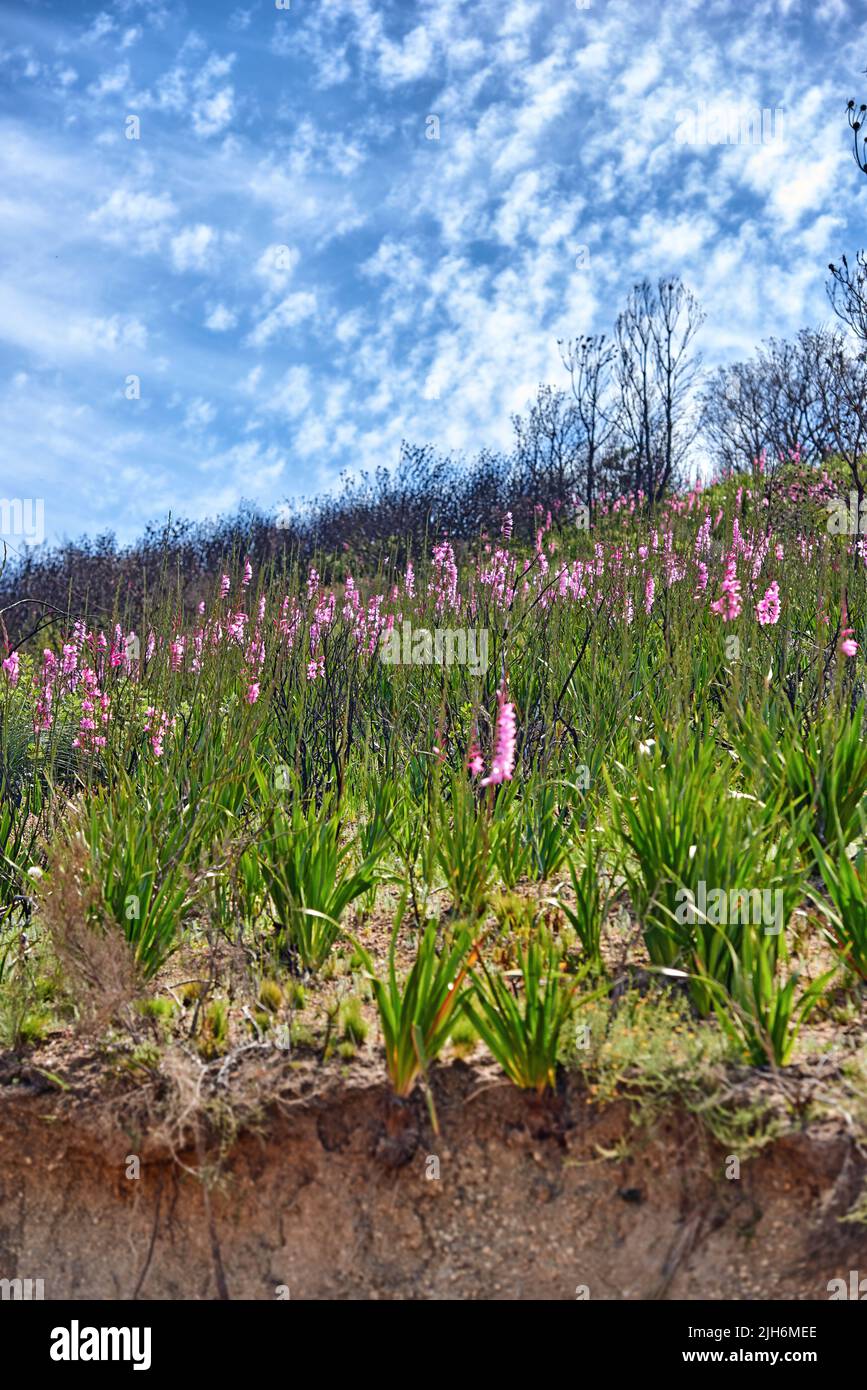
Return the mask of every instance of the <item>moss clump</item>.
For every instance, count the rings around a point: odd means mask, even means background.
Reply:
[[[171,1000],[163,998],[151,998],[137,1001],[135,1006],[138,1013],[143,1017],[169,1023],[175,1011],[176,1006]]]
[[[32,1011],[24,1014],[18,1026],[18,1045],[35,1045],[44,1041],[52,1029],[53,1019],[50,1014],[36,1011]]]
[[[120,1064],[133,1071],[143,1070],[149,1072],[157,1072],[160,1066],[161,1054],[158,1044],[154,1040],[149,1040],[136,1045],[128,1057]]]
[[[478,1036],[470,1019],[465,1015],[459,1013],[450,1032],[450,1042],[456,1054],[462,1058],[469,1056],[474,1050],[478,1042]]]
[[[311,1028],[304,1024],[297,1022],[291,1026],[289,1037],[291,1046],[303,1048],[316,1048],[316,1038]]]
[[[290,979],[284,987],[284,996],[290,1008],[300,1010],[304,1008],[306,1000],[306,993],[303,984],[299,981]]]
[[[369,1024],[362,1015],[361,1002],[357,997],[350,997],[343,1001],[340,1007],[338,1015],[338,1026],[342,1042],[349,1043],[356,1047],[364,1043],[369,1033]]]
[[[198,1045],[200,1054],[207,1059],[220,1055],[225,1049],[228,1039],[229,1014],[227,1000],[217,999],[210,1004],[205,1013]]]
[[[526,936],[532,930],[537,912],[537,907],[535,903],[513,892],[503,891],[491,895],[489,905],[498,923],[505,932]]]
[[[276,1014],[283,1005],[283,993],[278,983],[270,978],[262,981],[259,991],[258,999],[263,1008],[272,1014]]]

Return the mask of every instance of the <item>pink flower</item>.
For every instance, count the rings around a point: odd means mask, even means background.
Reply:
[[[18,683],[20,676],[20,659],[17,651],[12,653],[2,661],[2,667],[11,687],[15,687]]]
[[[516,739],[516,720],[514,704],[506,700],[505,682],[498,693],[498,712],[495,733],[495,745],[490,775],[481,781],[480,786],[498,785],[511,779],[514,771]]]
[[[840,652],[845,656],[850,658],[856,655],[858,648],[858,644],[853,639],[853,633],[854,629],[848,627],[843,629],[839,646]]]
[[[249,686],[246,695],[247,702],[252,705],[258,700],[260,693],[260,686],[259,682],[252,682]]]
[[[144,732],[149,733],[154,756],[158,758],[162,757],[164,752],[163,742],[167,731],[175,726],[176,722],[174,717],[170,718],[166,713],[158,710],[154,707],[148,707],[145,712]]]
[[[767,590],[763,598],[756,605],[756,616],[760,625],[776,625],[779,618],[781,608],[778,581],[773,581]]]
[[[110,653],[110,665],[114,670],[123,664],[125,658],[126,650],[124,636],[122,628],[120,624],[116,624],[115,629],[113,642]],[[63,647],[64,654],[66,653],[67,647]]]
[[[732,621],[738,617],[742,609],[742,602],[740,590],[740,582],[737,577],[737,568],[736,559],[733,554],[727,563],[724,577],[721,586],[721,596],[711,606],[711,610],[721,615],[724,621]]]
[[[246,588],[251,582],[253,572],[250,560],[247,558],[245,562],[242,580],[242,587]]]
[[[224,574],[221,579],[221,597],[224,598],[228,595],[230,588],[230,578],[228,575]]]
[[[91,752],[106,746],[106,737],[97,732],[99,724],[107,725],[109,718],[109,697],[100,690],[98,673],[93,669],[86,666],[81,674],[82,699],[78,733],[73,740],[73,746]],[[99,723],[95,717],[99,714]]]
[[[443,731],[441,725],[438,725],[435,735],[435,740],[436,758],[439,763],[445,763],[447,754],[443,738]]]
[[[470,746],[468,752],[466,766],[472,777],[478,776],[484,769],[484,763],[478,741],[477,727],[474,724]]]
[[[64,644],[62,648],[62,655],[61,672],[64,677],[70,678],[74,676],[77,668],[78,654],[78,649],[74,643]]]
[[[646,613],[650,613],[653,605],[655,593],[655,582],[652,575],[648,574],[646,579],[645,588],[645,599],[644,604]]]
[[[438,545],[434,545],[432,551],[434,565],[435,577],[429,585],[429,591],[436,594],[436,609],[438,613],[448,608],[456,610],[460,607],[460,599],[458,593],[458,571],[453,548],[449,541],[445,540]]]
[[[513,526],[513,516],[511,511],[507,511],[504,517],[502,527],[502,537],[507,540],[511,538]]]
[[[58,668],[57,659],[51,650],[46,648],[43,653],[42,683],[39,697],[36,704],[34,715],[34,728],[36,732],[51,730],[53,719],[52,709],[54,694],[54,685]]]

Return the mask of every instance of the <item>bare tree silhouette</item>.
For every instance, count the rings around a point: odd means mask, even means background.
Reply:
[[[850,327],[862,344],[867,345],[867,259],[863,250],[856,253],[856,264],[852,268],[844,254],[838,266],[831,262],[829,268],[832,278],[827,287],[827,294],[836,315]],[[867,104],[862,104],[856,109],[854,98],[847,102],[847,117],[849,126],[853,134],[853,154],[859,169],[867,175],[867,134],[865,130],[865,117],[867,113]]]
[[[867,173],[867,136],[863,135],[865,116],[867,112],[867,104],[861,104],[856,111],[855,100],[851,98],[847,104],[847,114],[849,126],[853,133],[853,151],[855,160],[862,172]]]
[[[619,425],[632,457],[634,491],[641,491],[654,503],[676,479],[698,429],[698,417],[689,418],[690,398],[700,370],[700,357],[692,354],[693,340],[705,317],[696,299],[678,277],[663,277],[654,286],[647,279],[634,286],[614,328],[617,344],[616,374],[620,395]]]
[[[615,402],[611,401],[612,366],[615,356],[615,345],[601,335],[582,335],[569,343],[558,342],[562,360],[569,374],[576,415],[580,424],[584,480],[584,496],[591,525],[594,511],[599,463],[617,428],[617,412]]]

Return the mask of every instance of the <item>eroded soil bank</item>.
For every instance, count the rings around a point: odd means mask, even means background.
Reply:
[[[218,1166],[199,1143],[177,1152],[135,1133],[127,1116],[111,1105],[22,1080],[0,1087],[0,1278],[43,1278],[46,1298],[271,1299],[483,1298],[572,1300],[586,1291],[591,1299],[826,1299],[828,1281],[867,1268],[867,1225],[842,1219],[864,1193],[867,1163],[843,1124],[829,1123],[777,1138],[735,1171],[726,1151],[692,1116],[676,1109],[638,1128],[626,1101],[597,1108],[578,1085],[567,1081],[559,1095],[540,1102],[498,1081],[496,1072],[457,1063],[438,1070],[434,1087],[441,1135],[434,1136],[423,1095],[397,1104],[376,1072],[264,1110],[259,1123],[235,1138]],[[204,1160],[212,1179],[204,1184],[197,1171]]]

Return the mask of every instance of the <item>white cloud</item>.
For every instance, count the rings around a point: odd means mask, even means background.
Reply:
[[[188,404],[183,422],[188,429],[201,430],[213,422],[217,414],[216,408],[209,402],[201,397],[197,397]]]
[[[363,329],[364,315],[361,310],[357,309],[344,314],[338,322],[334,330],[336,339],[342,344],[349,344],[357,338]]]
[[[306,366],[301,365],[290,368],[283,377],[268,394],[267,399],[261,403],[269,412],[293,419],[298,418],[304,414],[312,400],[310,372]]]
[[[253,272],[266,282],[271,292],[278,293],[284,290],[300,258],[298,249],[282,243],[275,243],[268,246],[257,259]]]
[[[89,215],[89,221],[103,239],[113,244],[134,248],[143,254],[158,250],[164,239],[168,223],[178,211],[170,195],[166,193],[154,194],[122,187],[114,190],[100,207]]]
[[[347,190],[344,180],[323,181],[322,176],[309,178],[299,171],[287,172],[269,156],[258,162],[252,173],[246,175],[246,186],[253,197],[269,209],[277,228],[291,227],[293,238],[303,233],[316,238],[317,243],[322,245],[365,224],[368,215],[360,209],[351,188]],[[305,167],[306,156],[299,156],[298,163]]]
[[[173,269],[179,272],[190,270],[203,270],[207,268],[217,239],[214,229],[206,224],[198,224],[185,229],[172,239],[170,244]]]
[[[287,296],[279,303],[259,322],[248,336],[247,341],[249,345],[260,347],[265,345],[284,330],[296,326],[316,314],[317,302],[315,293],[307,291],[299,291]]]
[[[205,321],[206,327],[214,332],[224,332],[234,327],[237,322],[237,315],[220,302],[210,312]]]
[[[410,32],[399,45],[384,39],[379,52],[379,70],[386,87],[412,81],[422,78],[428,72],[433,54],[431,41],[426,28],[421,24]]]
[[[232,86],[226,86],[211,96],[200,100],[193,109],[193,127],[197,134],[207,136],[219,133],[229,124],[232,118],[234,106],[234,91]]]
[[[116,95],[124,91],[128,87],[130,76],[129,64],[123,63],[111,71],[103,73],[97,81],[88,87],[88,92],[95,100],[100,100],[104,97]]]
[[[121,348],[145,348],[147,343],[147,330],[137,317],[115,314],[108,318],[88,317],[73,320],[66,330],[67,340],[71,347],[87,353],[114,353]]]
[[[198,466],[202,473],[224,475],[227,480],[223,487],[211,490],[207,497],[207,510],[212,514],[234,507],[243,498],[267,493],[284,472],[287,458],[276,445],[264,446],[259,440],[250,440],[206,457]]]
[[[81,36],[80,43],[84,45],[96,44],[116,29],[115,20],[106,12],[100,12],[94,19],[89,27]]]
[[[225,81],[235,62],[234,53],[224,57],[212,53],[197,70],[187,61],[201,51],[203,44],[192,35],[182,48],[179,62],[159,76],[153,88],[147,88],[135,94],[136,109],[154,109],[188,116],[195,134],[208,138],[225,130],[234,116],[235,93],[233,85]]]
[[[244,394],[252,396],[256,395],[258,391],[258,385],[263,373],[263,367],[258,365],[249,371],[246,375],[238,384],[238,389]]]

